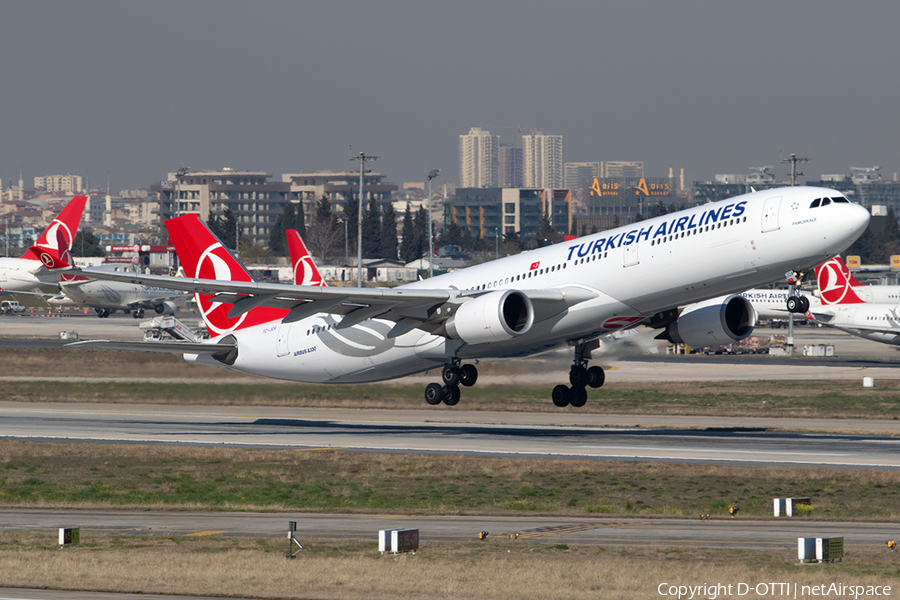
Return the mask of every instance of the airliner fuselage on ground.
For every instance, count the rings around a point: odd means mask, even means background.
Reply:
[[[895,299],[899,286],[863,286],[856,280],[840,257],[835,257],[816,268],[818,291],[823,305],[809,309],[815,321],[872,341],[894,345],[900,345],[900,304]],[[868,300],[873,297],[886,299],[879,301]]]
[[[143,318],[145,310],[152,310],[158,314],[175,314],[177,307],[173,301],[184,294],[166,288],[118,282],[91,280],[84,277],[73,281],[60,280],[60,289],[70,300],[76,304],[93,308],[99,317],[105,318],[119,310],[132,311],[134,318]]]
[[[56,284],[60,278],[60,271],[54,269],[60,266],[56,261],[65,256],[64,260],[72,260],[67,257],[82,217],[87,200],[87,196],[75,196],[69,202],[21,258],[0,257],[0,293],[29,292],[38,289],[41,285]]]
[[[786,289],[752,289],[741,292],[741,296],[748,300],[756,311],[758,319],[763,320],[772,320],[787,319],[790,313],[787,307],[787,302],[790,297],[790,291]],[[814,296],[807,296],[806,298],[809,303],[809,307],[818,307],[820,303],[818,297]]]
[[[603,372],[599,367],[585,368],[598,336],[644,323],[666,328],[671,339],[699,347],[729,343],[751,334],[756,316],[748,301],[733,293],[780,280],[790,271],[805,271],[849,246],[867,228],[868,212],[832,189],[796,187],[758,192],[662,216],[391,289],[366,289],[277,285],[254,282],[194,214],[169,220],[166,225],[188,277],[181,279],[136,275],[125,280],[194,292],[211,333],[210,346],[177,347],[187,360],[220,365],[269,377],[309,382],[358,383],[395,378],[444,365],[443,384],[429,384],[425,400],[455,404],[459,399],[459,384],[470,385],[478,377],[473,365],[460,362],[479,358],[524,356],[569,343],[575,349],[569,387],[560,385],[553,392],[554,404],[582,406],[586,397],[585,386],[602,384]],[[108,348],[139,349],[133,344],[106,342]],[[84,274],[97,279],[113,276],[86,270]],[[679,315],[676,307],[694,304]],[[823,197],[835,200],[821,207]]]

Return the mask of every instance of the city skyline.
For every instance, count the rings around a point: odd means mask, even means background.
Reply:
[[[643,161],[648,177],[685,169],[686,181],[712,180],[716,173],[742,173],[755,166],[774,165],[777,179],[784,180],[788,167],[778,162],[792,153],[813,159],[803,166],[808,178],[880,164],[886,180],[900,170],[895,102],[900,86],[892,65],[900,46],[892,28],[900,16],[900,5],[885,1],[856,6],[830,0],[723,5],[710,0],[598,4],[579,0],[555,6],[526,2],[511,12],[508,4],[496,2],[425,6],[402,0],[376,9],[364,2],[346,5],[274,3],[253,6],[233,1],[133,3],[89,0],[77,3],[5,3],[0,35],[8,47],[22,49],[0,56],[0,176],[7,182],[62,173],[82,175],[93,187],[128,189],[151,186],[176,168],[262,170],[274,174],[355,168],[351,158],[360,151],[380,157],[375,166],[393,182],[422,181],[433,167],[443,171],[434,184],[458,182],[459,135],[481,126],[511,144],[519,126],[565,136],[565,162]]]

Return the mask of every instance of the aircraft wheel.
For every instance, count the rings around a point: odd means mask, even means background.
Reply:
[[[437,383],[432,383],[425,387],[425,400],[430,405],[439,405],[444,399],[444,387]]]
[[[593,388],[598,388],[602,386],[605,381],[605,374],[601,366],[593,366],[587,369],[587,384]]]
[[[144,309],[140,309],[136,312],[138,312],[138,318],[144,318],[145,314]]]
[[[805,296],[800,296],[800,310],[797,312],[805,313],[809,310],[810,306],[809,299]]]
[[[477,368],[471,364],[461,365],[460,370],[460,384],[464,386],[469,387],[476,383],[478,376]]]
[[[564,407],[570,404],[572,396],[570,388],[564,385],[557,385],[552,392],[552,400],[554,405],[558,407]]]
[[[584,388],[588,382],[588,376],[587,369],[579,365],[577,365],[572,367],[569,374],[569,381],[573,388]]]
[[[107,318],[110,314],[108,310],[106,309],[99,309],[97,312],[99,318]]]
[[[576,407],[582,407],[586,404],[587,398],[587,393],[585,388],[576,388],[571,391],[572,397],[570,402],[571,406]]]
[[[443,391],[444,394],[443,399],[444,404],[448,406],[455,406],[459,402],[461,395],[459,387],[455,386],[446,386]]]
[[[460,381],[460,377],[461,373],[459,368],[455,366],[446,366],[442,372],[442,379],[443,383],[447,386],[453,387],[458,385]]]
[[[789,313],[793,313],[802,312],[798,309],[800,309],[800,302],[799,298],[795,296],[792,296],[787,299],[786,303],[786,307]]]

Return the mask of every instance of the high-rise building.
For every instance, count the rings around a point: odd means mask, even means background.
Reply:
[[[564,183],[566,188],[574,191],[582,189],[582,180],[597,178],[601,177],[600,166],[601,162],[566,162],[564,165]]]
[[[642,161],[606,161],[601,164],[601,177],[606,178],[637,178],[644,177],[644,166]]]
[[[561,135],[551,135],[536,131],[531,134],[522,136],[524,187],[541,188],[562,188],[564,184],[563,155],[563,141]]]
[[[504,188],[518,188],[523,186],[523,169],[522,148],[501,144],[499,156],[499,187]]]
[[[499,182],[499,168],[500,140],[499,136],[491,135],[489,131],[476,127],[472,127],[467,135],[460,135],[460,187],[497,187]]]

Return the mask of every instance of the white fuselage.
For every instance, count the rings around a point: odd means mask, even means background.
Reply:
[[[789,319],[789,313],[786,305],[789,294],[788,290],[780,289],[752,289],[742,292],[740,295],[747,299],[756,310],[758,319],[764,320],[781,319]],[[818,307],[821,303],[818,297],[807,295],[811,307]],[[806,319],[801,314],[799,318]]]
[[[81,280],[72,282],[60,281],[60,290],[75,303],[85,306],[110,310],[125,310],[135,308],[151,308],[156,304],[182,294],[164,288],[119,282],[94,280],[86,281]]]
[[[900,302],[900,286],[892,285],[861,285],[852,287],[853,290],[860,299],[868,303],[896,303]]]
[[[29,292],[37,289],[42,285],[53,285],[59,281],[59,275],[46,269],[40,261],[21,258],[0,257],[0,291],[14,291]]]
[[[900,345],[900,304],[884,303],[871,304],[862,303],[858,304],[846,304],[822,306],[814,312],[825,324],[859,337],[886,344]],[[859,288],[853,288],[858,293]],[[828,318],[821,318],[827,315]]]
[[[534,323],[528,332],[505,341],[468,345],[463,342],[416,329],[392,339],[387,334],[395,322],[372,319],[344,329],[337,328],[342,316],[321,313],[294,323],[273,322],[234,331],[239,356],[231,368],[275,378],[311,382],[364,382],[394,378],[436,367],[454,357],[464,359],[529,355],[575,340],[584,340],[632,325],[658,312],[781,280],[790,270],[807,270],[841,252],[865,230],[869,215],[863,207],[848,203],[809,208],[816,197],[840,195],[831,189],[796,187],[759,192],[666,215],[406,285],[396,289],[454,289],[474,295],[496,290],[536,290],[580,288],[594,297]],[[185,354],[187,360],[219,365],[214,359]]]

